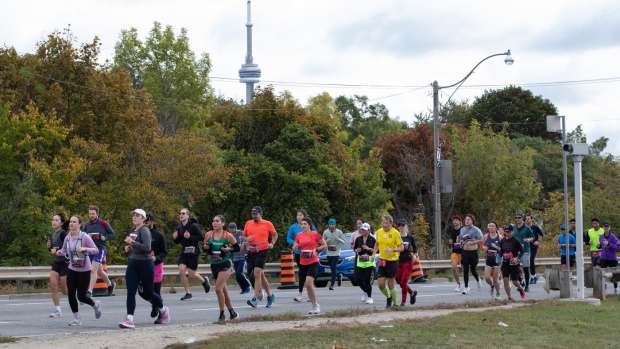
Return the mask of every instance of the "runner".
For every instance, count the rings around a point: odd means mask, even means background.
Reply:
[[[598,217],[594,217],[590,220],[593,227],[588,230],[586,235],[584,232],[584,242],[586,245],[590,245],[591,262],[593,267],[597,266],[600,258],[601,253],[601,249],[597,247],[600,236],[604,234],[604,230],[600,228],[600,221]]]
[[[203,248],[210,256],[210,264],[213,277],[216,283],[216,291],[220,312],[218,321],[225,321],[224,306],[228,309],[231,320],[237,319],[239,316],[232,307],[231,300],[228,291],[226,282],[232,274],[231,251],[236,252],[240,251],[239,245],[233,235],[224,230],[227,221],[223,215],[216,215],[213,219],[212,224],[213,230],[205,236]]]
[[[144,223],[151,233],[151,255],[154,262],[154,272],[153,289],[155,293],[161,297],[161,286],[163,281],[164,265],[164,260],[168,253],[167,247],[164,235],[155,227],[155,219],[153,213],[148,213]],[[163,323],[161,318],[158,306],[152,302],[152,300],[145,295],[143,289],[142,284],[138,288],[138,294],[144,299],[151,303],[152,307],[151,314],[150,314],[152,318],[158,317],[154,322],[154,324],[161,324]]]
[[[612,231],[611,233],[611,226],[609,222],[606,222],[603,224],[604,234],[599,237],[599,242],[597,247],[601,249],[601,254],[599,262],[599,268],[615,268],[618,266],[617,251],[620,250],[620,243],[618,239]],[[618,283],[614,281],[614,294],[620,294],[620,291],[618,287]]]
[[[462,248],[461,243],[458,238],[462,227],[462,217],[459,215],[455,215],[452,221],[453,227],[450,231],[450,237],[449,244],[452,249],[452,253],[450,258],[451,262],[451,270],[457,285],[454,291],[457,292],[462,292],[464,289],[460,282],[459,274],[458,269],[458,265],[461,264],[462,254]]]
[[[499,279],[500,269],[500,257],[499,253],[500,245],[500,237],[497,232],[497,224],[495,221],[491,221],[488,225],[488,234],[485,234],[483,245],[483,249],[485,252],[485,281],[491,286],[490,295],[493,297],[495,289],[495,300],[501,300],[499,284],[500,285]]]
[[[524,214],[520,212],[516,214],[516,225],[514,225],[514,235],[519,241],[523,246],[524,250],[524,254],[520,259],[522,269],[524,273],[523,278],[520,274],[520,281],[523,287],[525,285],[525,292],[529,292],[530,272],[530,265],[531,251],[530,246],[534,239],[534,235],[530,227],[526,225],[524,221]]]
[[[386,309],[397,304],[397,291],[395,287],[395,280],[397,272],[399,255],[404,249],[403,243],[399,232],[393,228],[393,218],[389,215],[382,215],[382,228],[376,231],[376,243],[373,250],[373,261],[377,252],[379,252],[378,281],[379,290],[387,297]],[[387,280],[387,289],[386,286],[386,278]]]
[[[298,209],[296,216],[296,223],[292,224],[288,230],[287,239],[287,243],[292,246],[295,244],[295,238],[298,234],[302,232],[301,223],[303,218],[309,217],[307,212],[302,209]],[[304,281],[300,280],[298,288],[298,295],[294,299],[294,301],[299,302],[303,302],[303,287]],[[298,270],[300,266],[300,250],[296,250],[294,254],[294,260],[297,266]],[[262,295],[260,292],[259,295],[258,300],[262,300]],[[316,231],[316,229],[313,225],[311,230]]]
[[[366,222],[361,218],[356,219],[356,230],[351,233],[349,244],[350,242],[350,247],[355,250],[354,247],[356,239],[361,235],[360,229],[362,224]],[[361,298],[362,302],[366,302],[367,300],[367,294],[368,293],[364,292]],[[354,267],[354,275],[356,275],[357,265],[355,262]],[[369,226],[368,230],[370,231],[370,225],[367,226]],[[356,254],[356,261],[358,256]]]
[[[251,285],[248,279],[245,274],[247,248],[245,247],[246,243],[242,243],[243,230],[238,230],[236,223],[232,222],[228,224],[228,232],[234,236],[236,241],[240,243],[240,250],[233,253],[233,265],[235,276],[235,278],[240,289],[240,294],[250,293],[251,289]]]
[[[354,279],[364,293],[364,296],[361,301],[367,304],[372,304],[375,302],[372,298],[372,279],[375,267],[376,267],[375,260],[373,253],[376,240],[370,233],[371,228],[368,223],[362,223],[358,229],[361,235],[355,239],[353,249],[356,253],[356,259]]]
[[[524,253],[523,245],[514,236],[514,227],[512,224],[508,224],[504,227],[505,237],[500,242],[500,252],[502,256],[502,260],[501,267],[504,284],[504,289],[507,295],[509,301],[512,301],[511,292],[509,282],[509,278],[516,287],[522,299],[526,298],[526,295],[519,281],[519,271],[520,259]]]
[[[201,282],[202,286],[204,287],[205,293],[209,293],[210,289],[210,285],[208,277],[204,278],[196,272],[198,267],[198,260],[200,252],[198,245],[204,240],[204,236],[201,231],[195,218],[189,218],[189,211],[186,207],[180,210],[180,224],[173,233],[173,240],[175,244],[181,244],[181,249],[178,261],[179,271],[179,275],[185,291],[185,296],[181,298],[182,301],[191,300],[193,297],[190,290],[188,276]]]
[[[328,220],[328,228],[323,233],[323,238],[328,245],[326,254],[328,263],[330,267],[331,279],[329,290],[334,290],[334,285],[337,278],[338,285],[340,288],[342,281],[342,274],[337,273],[337,266],[341,251],[341,247],[345,242],[344,235],[340,229],[336,229],[336,221],[333,217]]]
[[[529,270],[531,275],[530,278],[530,284],[536,284],[538,280],[536,273],[536,268],[535,261],[540,243],[542,243],[543,238],[544,234],[542,230],[539,226],[533,224],[533,216],[529,213],[525,218],[525,223],[531,229],[534,236],[534,239],[530,245],[530,261]]]
[[[312,307],[308,314],[320,314],[320,306],[317,301],[316,292],[314,284],[314,280],[318,271],[319,260],[317,253],[327,247],[326,241],[316,232],[311,230],[313,224],[311,218],[305,217],[301,221],[302,233],[297,235],[293,247],[294,251],[301,249],[300,258],[300,270],[299,268],[300,283],[304,282],[307,291],[308,297],[312,303]]]
[[[271,292],[269,285],[263,270],[269,257],[269,250],[274,247],[278,237],[277,233],[272,223],[262,218],[263,209],[259,206],[256,206],[251,209],[252,220],[247,221],[244,228],[244,232],[243,241],[248,243],[248,269],[253,270],[254,276],[254,297],[246,303],[255,308],[257,307],[257,300],[261,287],[267,292],[267,302],[266,307],[270,308],[273,304],[276,298],[275,294]],[[267,240],[271,235],[271,243]]]
[[[102,312],[100,302],[94,302],[92,298],[87,296],[88,287],[91,277],[91,260],[87,256],[98,254],[100,250],[96,246],[92,239],[85,232],[81,231],[83,222],[82,217],[75,215],[70,218],[69,225],[70,232],[65,238],[61,249],[56,251],[56,256],[66,256],[70,263],[67,274],[67,283],[68,301],[75,318],[67,324],[70,326],[80,326],[82,325],[78,307],[78,300],[93,307],[96,319],[100,319]]]
[[[108,294],[109,296],[113,294],[116,284],[110,280],[106,272],[103,270],[102,265],[106,257],[107,249],[107,241],[111,239],[116,235],[110,224],[106,221],[99,218],[100,207],[93,205],[88,207],[89,215],[89,221],[84,228],[86,233],[91,237],[99,251],[97,254],[89,256],[92,263],[91,278],[87,294],[90,298],[92,295],[92,291],[97,280],[98,276],[108,285]]]
[[[127,314],[123,322],[119,322],[119,328],[135,329],[134,317],[134,313],[136,306],[136,295],[139,285],[142,285],[144,297],[151,300],[152,304],[157,306],[162,320],[162,324],[167,325],[170,319],[168,308],[163,305],[163,301],[159,294],[154,292],[154,262],[151,252],[151,231],[144,224],[146,217],[145,211],[141,209],[136,209],[131,212],[134,227],[125,239],[125,252],[130,253],[126,270],[125,278],[127,287],[127,298],[126,302]]]
[[[67,234],[66,230],[68,229],[69,224],[64,213],[59,212],[54,215],[51,223],[52,227],[55,231],[50,239],[47,240],[47,247],[54,259],[50,274],[50,283],[53,302],[55,307],[55,311],[49,315],[51,318],[62,317],[62,313],[60,305],[60,295],[57,293],[59,284],[63,295],[67,295],[67,286],[66,279],[68,268],[68,260],[63,256],[57,256],[56,253],[62,246]]]
[[[561,232],[558,238],[558,246],[561,252],[561,268],[566,269],[568,263],[570,270],[573,270],[576,264],[576,256],[575,252],[576,244],[576,240],[575,235],[569,234],[569,250],[568,248],[569,254],[568,260],[567,262],[566,249],[566,227],[563,223],[561,226]]]
[[[461,262],[463,266],[463,270],[464,288],[461,294],[469,294],[470,290],[468,285],[469,281],[469,270],[476,280],[478,285],[478,290],[482,291],[482,282],[476,270],[479,261],[478,252],[478,247],[483,241],[482,233],[479,228],[473,225],[475,221],[475,217],[469,213],[465,219],[465,226],[461,228],[457,242],[461,242],[462,246],[462,253]]]
[[[408,284],[413,266],[413,255],[418,252],[414,237],[409,232],[409,231],[406,219],[398,219],[397,224],[398,228],[403,245],[403,251],[400,252],[397,273],[397,280],[401,288],[401,294],[402,296],[400,306],[404,306],[408,295],[410,296],[410,303],[411,305],[415,304],[417,295],[418,292],[411,289]]]

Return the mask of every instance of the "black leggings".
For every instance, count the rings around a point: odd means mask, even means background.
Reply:
[[[531,253],[530,256],[530,266],[529,264],[530,271],[532,275],[536,275],[535,262],[536,254],[537,256],[538,247],[534,248],[533,246],[530,246]]]
[[[142,285],[141,284],[138,288],[138,293],[140,296],[142,298],[148,302],[154,305],[153,302],[153,300],[149,298],[144,294],[144,290]],[[155,293],[161,297],[161,289],[162,283],[160,282],[158,283],[154,283],[153,285],[153,289],[154,293]]]
[[[125,276],[127,288],[127,298],[126,302],[127,312],[128,315],[133,315],[136,307],[136,301],[135,297],[140,283],[142,286],[145,299],[149,299],[151,303],[161,309],[163,308],[162,298],[154,292],[154,265],[153,260],[137,260],[130,257],[127,267]]]
[[[68,299],[71,309],[73,313],[78,313],[78,298],[80,302],[82,302],[91,306],[94,306],[95,304],[92,298],[86,296],[90,281],[90,270],[79,272],[69,269],[66,278],[68,294]],[[77,298],[75,297],[77,292]]]
[[[463,269],[463,275],[464,283],[465,287],[468,287],[469,277],[469,270],[477,281],[479,280],[479,276],[476,270],[477,264],[478,266],[479,259],[477,251],[467,251],[463,250],[461,256],[461,262]]]
[[[367,268],[356,267],[354,277],[356,282],[361,289],[366,293],[369,298],[372,294],[372,288],[371,279],[374,271],[374,267],[365,267]]]

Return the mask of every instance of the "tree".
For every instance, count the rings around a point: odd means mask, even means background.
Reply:
[[[471,125],[474,119],[481,125],[488,124],[494,132],[501,132],[505,127],[503,123],[507,123],[506,132],[512,138],[519,136],[541,137],[546,140],[560,141],[561,137],[558,133],[546,131],[546,115],[557,115],[557,109],[549,100],[539,96],[534,96],[532,92],[515,86],[510,86],[500,90],[486,90],[482,96],[476,97],[469,108],[463,108],[462,104],[450,104],[446,113],[447,122],[452,124]]]
[[[407,128],[406,122],[390,118],[388,109],[382,104],[378,103],[369,105],[367,96],[354,95],[353,97],[340,96],[335,99],[335,103],[342,114],[342,120],[343,130],[347,132],[349,136],[349,141],[356,139],[359,135],[363,135],[365,140],[365,144],[362,150],[362,158],[367,157],[376,142],[384,135],[403,130]]]
[[[475,214],[481,227],[492,219],[499,221],[506,221],[514,213],[520,211],[526,211],[537,201],[541,186],[537,180],[533,165],[534,150],[530,148],[518,149],[504,133],[494,133],[490,127],[481,128],[475,120],[465,133],[460,132],[451,134],[453,169],[453,193],[454,207],[458,212]]]
[[[121,30],[120,39],[115,45],[114,70],[126,70],[135,89],[143,89],[152,95],[153,101],[158,107],[155,114],[159,123],[166,134],[174,134],[179,128],[192,129],[203,126],[213,103],[213,93],[209,81],[209,73],[211,69],[211,63],[209,55],[204,52],[198,60],[190,47],[186,29],[182,28],[180,33],[176,38],[172,26],[168,25],[164,29],[159,22],[155,22],[145,42],[139,41],[137,29]]]

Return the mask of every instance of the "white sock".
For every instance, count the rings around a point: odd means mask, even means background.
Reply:
[[[108,285],[108,286],[112,286],[113,284],[111,280]]]
[[[61,311],[61,307],[59,306],[55,306],[56,311],[62,312]]]
[[[130,319],[128,320],[133,321],[134,320],[134,316],[132,315],[127,315],[127,319]]]

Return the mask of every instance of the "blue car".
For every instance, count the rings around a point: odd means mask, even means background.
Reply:
[[[338,273],[343,275],[343,280],[350,280],[353,286],[358,286],[354,279],[355,252],[350,248],[350,240],[351,234],[346,232],[345,237],[345,243],[342,247],[336,270]],[[324,250],[319,253],[319,266],[316,278],[314,283],[316,287],[326,287],[331,280],[331,272],[327,258],[326,251]],[[377,273],[376,267],[372,277],[371,284],[374,283]],[[375,258],[378,259],[378,254]]]

